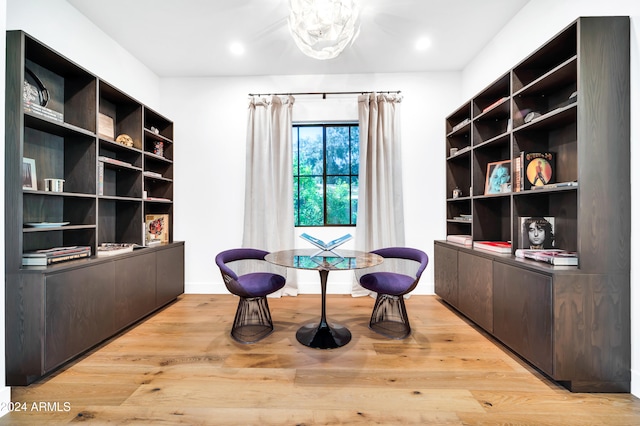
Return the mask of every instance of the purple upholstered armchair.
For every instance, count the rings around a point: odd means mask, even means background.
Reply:
[[[286,268],[279,267],[268,263],[264,259],[268,252],[263,250],[248,248],[239,248],[221,252],[217,255],[215,260],[220,270],[227,289],[233,294],[239,296],[239,302],[231,332],[231,336],[237,341],[243,343],[254,343],[269,335],[273,330],[273,324],[266,296],[283,288],[286,281]]]
[[[371,269],[356,270],[356,276],[361,286],[371,291],[376,292],[377,296],[370,321],[369,327],[374,331],[391,338],[402,339],[410,335],[411,329],[405,306],[404,296],[413,290],[419,282],[420,278],[428,263],[428,255],[421,250],[405,247],[390,247],[371,251],[385,258],[382,264]]]

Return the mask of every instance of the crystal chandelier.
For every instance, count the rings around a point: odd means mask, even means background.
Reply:
[[[289,27],[294,40],[297,45],[304,54],[316,59],[331,59],[336,57],[348,46],[353,42],[359,33],[359,12],[355,0],[290,0],[290,6]]]

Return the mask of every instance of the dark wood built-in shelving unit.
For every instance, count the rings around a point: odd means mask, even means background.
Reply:
[[[575,392],[630,392],[630,26],[628,17],[588,17],[577,19],[552,39],[446,118],[446,235],[470,235],[474,241],[511,241],[512,254],[498,254],[444,241],[435,241],[435,292],[446,302],[547,375]],[[578,182],[575,186],[526,190],[485,195],[487,164],[498,161],[511,161],[512,171],[521,152],[550,152],[556,152],[555,182]],[[555,247],[578,253],[579,266],[554,266],[513,256],[520,242],[519,217],[553,216],[555,220]],[[524,118],[533,110],[540,115],[530,121]],[[451,195],[456,187],[463,192],[455,198]],[[461,215],[471,215],[471,220],[460,220]],[[460,150],[452,156],[451,147]],[[512,173],[512,188],[517,177]]]
[[[5,178],[6,213],[5,218],[6,314],[6,373],[8,385],[25,385],[31,383],[173,300],[184,291],[184,242],[173,242],[173,123],[161,115],[21,31],[8,31],[7,36]],[[131,243],[144,246],[146,214],[168,214],[170,242],[111,257],[96,257],[97,247],[103,243]],[[89,246],[92,257],[46,266],[22,266],[23,252],[67,246]],[[48,90],[49,100],[44,113],[35,106],[30,109],[23,99],[23,85],[30,77],[27,68],[37,76]],[[23,158],[36,160],[37,189],[23,189]],[[64,192],[45,192],[44,178],[64,179]],[[100,113],[113,120],[113,137],[100,130]],[[133,147],[117,142],[117,135],[130,135]],[[50,227],[29,227],[30,223],[50,222],[63,225]],[[162,141],[163,151],[154,154],[154,142]]]

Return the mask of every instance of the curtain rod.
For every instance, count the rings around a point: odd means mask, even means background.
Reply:
[[[325,100],[327,95],[334,95],[365,94],[376,93],[399,94],[402,92],[399,90],[396,91],[349,91],[327,92],[299,92],[277,93],[256,93],[258,94],[249,93],[248,96],[282,96],[315,95],[321,95]]]

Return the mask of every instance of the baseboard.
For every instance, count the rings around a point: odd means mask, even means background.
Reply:
[[[637,397],[640,397],[640,372],[632,369],[631,372],[631,394]]]

